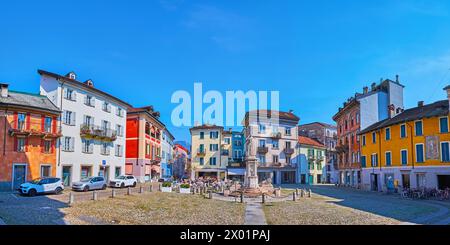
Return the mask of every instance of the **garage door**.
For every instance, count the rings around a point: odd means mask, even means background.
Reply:
[[[438,175],[438,188],[441,190],[445,190],[446,188],[450,188],[450,175]]]

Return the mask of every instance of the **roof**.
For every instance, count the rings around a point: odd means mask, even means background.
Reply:
[[[147,115],[158,123],[164,128],[166,127],[164,123],[162,123],[159,119],[159,112],[157,112],[153,111],[153,106],[144,106],[146,107],[134,108],[132,107],[127,110],[127,115],[140,114],[142,113]],[[170,132],[169,133],[171,136]]]
[[[393,125],[410,121],[418,120],[423,118],[427,118],[448,115],[449,111],[449,100],[442,100],[434,103],[405,110],[394,117],[383,120],[372,125],[361,131],[359,134],[363,134],[372,131],[376,130]]]
[[[329,123],[317,122],[311,122],[313,123],[308,123],[299,125],[298,127],[306,126],[309,125],[318,124],[324,127],[331,128],[332,128],[336,129],[337,127],[336,125],[328,124]]]
[[[14,91],[8,90],[8,97],[0,97],[0,105],[14,106],[25,107],[32,109],[34,109],[46,111],[59,114],[61,112],[47,97],[42,95],[23,92]]]
[[[273,115],[278,115],[278,117],[279,119],[296,121],[297,122],[301,119],[291,112],[287,112],[271,110],[252,110],[254,111],[246,112],[245,117],[247,119],[250,113],[256,114],[259,119],[259,117],[260,115],[268,118],[272,118]]]
[[[314,139],[307,137],[303,136],[299,136],[298,140],[300,144],[305,145],[313,146],[316,147],[325,148],[325,146],[319,142]]]
[[[182,145],[180,144],[175,144],[175,146],[183,150],[187,153],[189,153],[189,150]]]
[[[204,125],[195,126],[191,128],[190,127],[190,131],[194,130],[205,129],[218,129],[223,130],[223,128],[224,127],[215,125],[207,124],[202,124]]]
[[[41,75],[46,75],[52,77],[53,77],[59,80],[63,80],[73,85],[79,86],[89,91],[95,92],[115,100],[123,104],[128,107],[132,107],[131,105],[124,101],[118,98],[87,84],[83,82],[78,81],[65,76],[64,76],[54,73],[38,69],[38,73]]]

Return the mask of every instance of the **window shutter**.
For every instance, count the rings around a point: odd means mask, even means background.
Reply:
[[[72,112],[71,114],[70,123],[71,125],[75,125],[76,123],[76,112]]]
[[[31,118],[30,113],[26,113],[26,118],[25,123],[26,123],[25,127],[28,131],[30,128],[30,116]]]
[[[67,98],[67,92],[68,94],[67,88],[63,88],[63,96],[66,100]]]
[[[74,151],[74,139],[72,136],[70,139],[70,150],[73,151]]]
[[[46,130],[44,129],[45,127],[45,115],[41,115],[41,130],[42,132]]]
[[[55,140],[52,140],[51,143],[51,153],[54,153],[55,151]]]
[[[90,141],[89,148],[89,152],[92,153],[93,153],[93,145],[94,145],[92,141]]]
[[[64,110],[62,114],[62,122],[65,123],[66,123],[67,113],[68,112]]]
[[[29,148],[28,150],[28,138],[25,138],[24,142],[25,146],[25,152],[28,152]]]
[[[17,137],[14,137],[14,151],[18,151],[18,141]]]
[[[84,102],[87,106],[89,104],[88,97],[88,95],[85,95],[84,100]]]
[[[58,133],[57,130],[57,117],[53,117],[52,122],[52,129],[53,133]]]
[[[77,95],[76,91],[72,91],[73,100],[76,101],[76,95]]]
[[[41,153],[44,153],[45,151],[45,143],[44,139],[41,139],[41,145],[40,143],[41,149]]]

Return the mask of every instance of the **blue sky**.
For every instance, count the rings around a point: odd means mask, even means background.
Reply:
[[[397,73],[405,87],[405,107],[414,107],[419,99],[427,103],[446,98],[442,89],[450,81],[450,1],[403,1],[399,0],[373,1],[298,1],[198,1],[190,0],[112,1],[1,1],[0,9],[0,81],[10,83],[13,90],[38,92],[39,84],[38,69],[64,74],[73,69],[81,80],[93,79],[96,87],[106,91],[136,106],[152,105],[163,114],[161,119],[179,140],[189,140],[189,131],[185,128],[174,128],[170,122],[171,111],[176,105],[170,103],[171,94],[177,90],[193,91],[193,82],[203,82],[203,90],[280,90],[280,109],[287,110],[292,109],[301,119],[301,123],[316,121],[332,122],[331,118],[343,101],[365,86],[384,78],[394,79]]]

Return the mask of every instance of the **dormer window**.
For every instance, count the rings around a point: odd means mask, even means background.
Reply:
[[[87,85],[89,85],[87,86],[93,87],[93,81],[90,79],[87,80],[83,83]]]
[[[76,80],[76,74],[74,72],[70,72],[65,76],[73,80]]]

